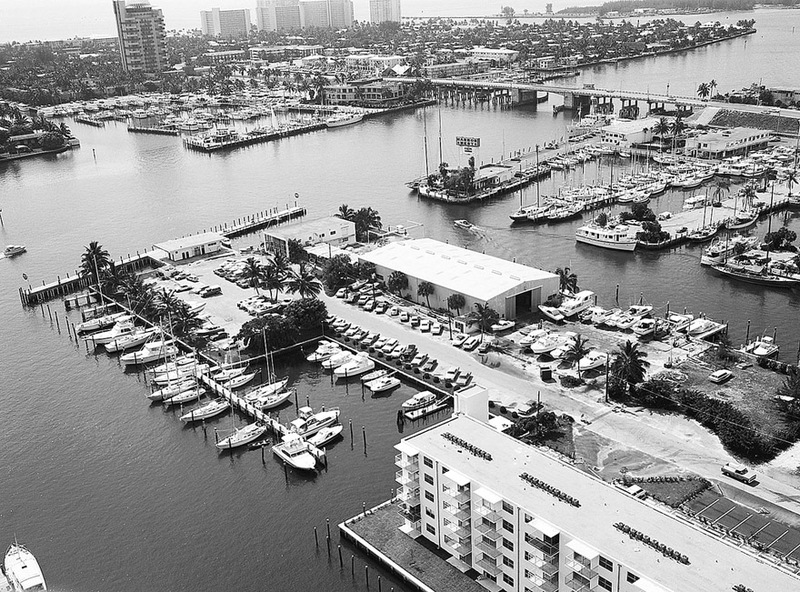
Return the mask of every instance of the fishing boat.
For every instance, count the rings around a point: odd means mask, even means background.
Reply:
[[[223,413],[230,407],[230,403],[226,400],[222,399],[216,399],[205,404],[186,413],[180,417],[180,420],[185,423],[196,421],[201,421],[215,417]]]
[[[338,421],[340,413],[339,409],[335,408],[315,413],[311,407],[301,407],[298,411],[298,417],[290,422],[289,427],[289,432],[305,437],[311,436],[323,428],[332,425]]]
[[[256,388],[252,391],[246,394],[244,398],[249,402],[254,402],[259,399],[278,393],[284,390],[288,382],[288,378],[284,378],[273,382],[261,385]]]
[[[123,350],[141,346],[158,333],[158,329],[152,328],[143,330],[137,330],[129,334],[111,341],[104,344],[106,351],[111,353],[125,351]]]
[[[753,270],[739,266],[723,265],[713,265],[712,268],[723,275],[740,281],[752,284],[782,288],[791,288],[800,285],[800,280],[790,277],[773,275],[768,273],[765,265],[759,270]]]
[[[146,364],[155,361],[159,359],[177,355],[179,351],[171,342],[161,340],[147,343],[146,343],[143,348],[134,352],[123,354],[120,358],[120,362],[125,365],[133,365]]]
[[[4,572],[9,584],[14,592],[22,592],[45,591],[47,588],[42,571],[34,555],[25,547],[15,541],[7,550],[4,559]]]
[[[760,357],[775,357],[779,352],[780,348],[774,341],[772,337],[768,336],[763,336],[741,347],[740,351]]]
[[[576,230],[576,241],[598,247],[616,250],[629,251],[635,250],[638,242],[635,236],[631,235],[629,227],[625,225],[608,226],[604,227],[594,224],[582,226]]]
[[[26,247],[23,245],[9,245],[5,247],[3,254],[7,258],[11,258],[23,253],[26,252]]]
[[[350,125],[358,123],[363,120],[363,114],[358,113],[344,116],[335,116],[330,118],[326,120],[326,126],[329,128],[336,128]]]
[[[326,445],[341,435],[343,429],[343,425],[337,425],[331,426],[322,429],[314,435],[308,438],[307,441],[315,447],[320,448]]]
[[[236,430],[230,435],[216,443],[216,447],[220,450],[227,450],[245,445],[261,437],[267,431],[267,426],[258,422],[254,422]]]
[[[283,441],[272,448],[273,453],[291,467],[301,470],[313,471],[316,466],[316,458],[312,452],[312,445],[301,437],[296,434],[289,433],[284,437]]]
[[[259,396],[251,401],[250,401],[254,406],[259,407],[263,410],[271,409],[281,405],[286,401],[297,391],[293,389],[283,391]]]
[[[351,361],[338,367],[334,371],[334,375],[338,378],[347,378],[360,375],[375,369],[375,363],[367,354],[360,354],[355,356]]]
[[[402,403],[401,406],[403,411],[407,412],[425,408],[435,403],[438,397],[432,392],[426,390],[416,394]]]
[[[397,378],[393,376],[385,376],[370,381],[364,384],[368,389],[374,393],[380,393],[388,391],[395,388],[401,384],[401,381]]]

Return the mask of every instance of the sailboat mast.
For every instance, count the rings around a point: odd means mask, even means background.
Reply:
[[[538,143],[535,147],[536,157],[536,189],[537,203],[537,207],[540,207],[540,183],[541,173],[539,159],[539,146]]]
[[[438,142],[439,144],[439,162],[440,164],[444,162],[443,160],[442,139],[442,127],[441,110],[441,106],[439,106],[438,114],[439,132]]]
[[[428,148],[427,125],[427,117],[425,116],[423,117],[424,131],[424,150],[425,168],[426,180],[429,175],[429,163]]]

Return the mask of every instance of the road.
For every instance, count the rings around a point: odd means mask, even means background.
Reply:
[[[490,398],[506,404],[536,399],[537,391],[541,392],[542,402],[556,413],[566,413],[588,425],[590,430],[602,437],[686,469],[711,480],[723,482],[728,490],[739,489],[743,497],[755,495],[799,515],[796,520],[800,523],[800,477],[783,472],[767,475],[760,473],[758,486],[754,488],[720,476],[720,468],[724,463],[736,460],[722,448],[718,438],[695,422],[675,415],[654,414],[648,411],[610,413],[601,396],[594,400],[581,393],[572,394],[558,386],[543,382],[533,374],[537,364],[531,363],[527,373],[520,372],[506,356],[497,355],[506,371],[491,368],[481,363],[479,354],[471,354],[450,345],[447,327],[440,337],[421,333],[398,321],[398,317],[368,313],[341,300],[322,295],[330,313],[366,329],[397,340],[404,344],[413,343],[421,350],[439,361],[440,367],[456,366],[472,373],[476,382],[488,390]]]

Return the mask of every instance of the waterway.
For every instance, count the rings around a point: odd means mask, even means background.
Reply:
[[[213,430],[183,428],[175,415],[145,401],[145,387],[136,374],[124,374],[113,359],[77,348],[36,311],[19,307],[18,286],[73,272],[85,244],[96,239],[117,256],[148,248],[157,242],[272,207],[299,201],[316,216],[333,213],[341,203],[378,208],[386,224],[422,223],[424,235],[551,270],[566,264],[578,274],[581,286],[598,292],[601,304],[612,305],[617,283],[622,305],[643,297],[663,311],[665,304],[729,321],[734,342],[743,338],[747,318],[756,332],[777,326],[784,359],[793,358],[800,332],[800,296],[795,292],[773,291],[731,283],[700,267],[697,247],[659,253],[612,253],[574,244],[574,224],[511,229],[508,213],[518,205],[518,194],[471,206],[452,206],[420,200],[407,192],[404,182],[424,172],[422,119],[427,118],[431,166],[438,158],[438,109],[430,108],[212,156],[187,151],[176,137],[129,135],[120,123],[98,129],[71,123],[82,144],[80,149],[48,159],[8,163],[0,171],[1,244],[27,244],[28,254],[0,262],[0,399],[2,403],[0,494],[0,541],[10,542],[14,534],[38,554],[52,590],[97,590],[350,590],[364,587],[364,558],[358,557],[356,579],[339,570],[335,544],[330,562],[324,546],[326,516],[334,523],[388,497],[395,486],[392,445],[398,440],[395,411],[413,389],[406,386],[388,398],[374,399],[347,390],[298,360],[283,362],[303,398],[308,395],[313,406],[341,406],[344,420],[353,419],[356,440],[351,450],[349,435],[331,449],[329,469],[315,478],[287,477],[268,451],[262,466],[260,451],[219,455],[213,446]],[[800,85],[788,64],[768,57],[799,50],[782,11],[757,12],[759,35],[675,57],[606,66],[589,72],[598,85],[616,86],[617,77],[639,88],[671,79],[673,92],[691,94],[698,78],[716,78],[722,89],[744,86],[763,70],[765,83]],[[442,108],[444,159],[456,163],[455,134],[482,137],[481,161],[564,135],[565,119],[545,104],[542,109]],[[654,211],[678,208],[683,196],[672,193],[652,204]],[[560,172],[540,187],[542,194],[553,193],[567,179]],[[588,164],[586,178],[605,178],[610,172],[606,165]],[[484,229],[468,234],[451,224],[464,217]],[[315,551],[312,527],[319,527],[321,548]],[[367,428],[368,450],[364,455],[360,426]],[[535,187],[530,186],[522,199],[535,200]],[[384,578],[384,589],[403,587]],[[784,222],[800,231],[797,217]],[[229,429],[230,417],[213,424]]]

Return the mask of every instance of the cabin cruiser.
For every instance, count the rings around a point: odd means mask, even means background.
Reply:
[[[314,413],[312,407],[301,407],[298,412],[298,417],[290,422],[289,427],[289,432],[305,437],[311,436],[323,428],[332,425],[338,421],[340,412],[338,408],[334,408],[329,410]]]
[[[4,571],[11,588],[16,592],[23,592],[46,591],[47,587],[40,567],[34,555],[26,548],[15,541],[8,549],[4,558]]]
[[[433,393],[429,391],[422,391],[403,402],[401,406],[403,411],[407,412],[425,408],[435,403],[438,397]]]

